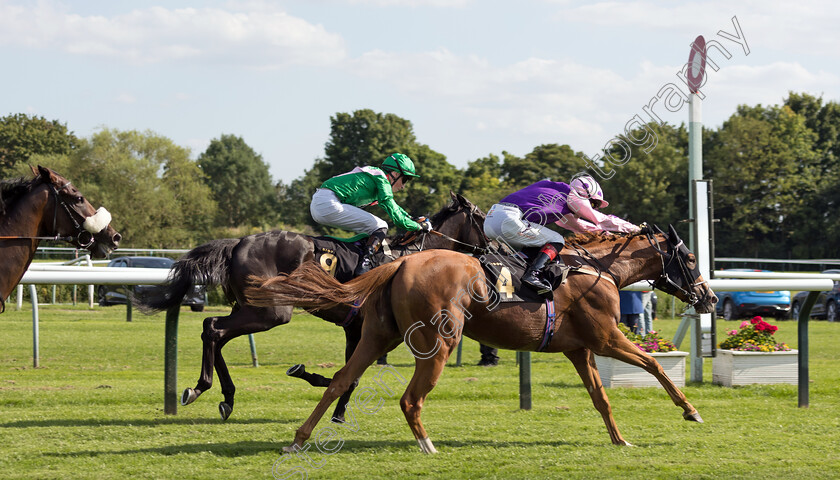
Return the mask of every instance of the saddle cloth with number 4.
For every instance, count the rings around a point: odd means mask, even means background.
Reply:
[[[487,254],[479,257],[489,285],[497,291],[500,303],[544,302],[546,298],[537,294],[534,290],[521,284],[520,279],[523,275],[529,261],[528,253],[532,256],[539,254],[539,249],[525,248],[523,253],[511,256],[496,254]],[[541,271],[541,277],[549,283],[555,289],[564,282],[567,272],[578,268],[561,265],[556,262],[551,262]]]

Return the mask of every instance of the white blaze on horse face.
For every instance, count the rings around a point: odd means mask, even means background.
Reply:
[[[86,218],[83,224],[85,230],[93,234],[97,234],[106,228],[110,223],[112,218],[110,213],[104,207],[100,207],[94,215]]]

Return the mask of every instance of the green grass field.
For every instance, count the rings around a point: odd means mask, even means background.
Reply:
[[[261,367],[252,368],[247,338],[236,339],[224,349],[238,391],[234,414],[223,424],[216,411],[221,395],[217,385],[175,416],[163,415],[163,315],[148,317],[135,313],[133,323],[125,322],[125,307],[94,308],[50,306],[41,308],[41,368],[32,368],[31,312],[10,306],[0,318],[4,332],[0,360],[0,479],[93,478],[216,479],[267,478],[445,478],[449,479],[578,478],[664,479],[719,478],[840,478],[840,324],[811,321],[811,408],[798,408],[796,385],[725,388],[711,385],[711,359],[705,359],[704,384],[689,384],[683,391],[705,420],[703,424],[685,422],[662,388],[607,389],[621,434],[636,447],[611,446],[605,427],[570,363],[560,354],[533,354],[533,410],[518,410],[518,376],[514,352],[502,352],[502,363],[496,368],[477,367],[478,343],[464,341],[464,368],[448,367],[426,403],[422,419],[440,454],[422,455],[399,409],[398,396],[378,395],[384,402],[380,410],[366,413],[356,408],[356,427],[319,425],[314,434],[333,435],[333,455],[319,454],[313,446],[307,463],[303,455],[280,458],[280,447],[288,444],[323,392],[283,373],[293,363],[306,363],[308,370],[329,375],[344,363],[342,330],[308,315],[297,315],[290,324],[255,336]],[[179,356],[179,392],[197,381],[201,351],[200,333],[203,317],[224,310],[216,307],[200,314],[181,309]],[[413,372],[413,360],[403,345],[389,355],[389,360],[407,380]],[[796,346],[796,322],[780,322],[779,339]],[[655,326],[669,339],[677,329],[678,320],[659,320]],[[719,322],[721,332],[735,327],[737,322]],[[361,383],[370,386],[373,366]]]

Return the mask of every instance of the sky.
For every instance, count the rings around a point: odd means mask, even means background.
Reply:
[[[651,112],[672,125],[688,122],[688,107],[668,85],[687,90],[678,75],[688,60],[691,42],[700,34],[718,46],[708,52],[717,69],[708,66],[701,113],[704,126],[717,129],[742,104],[780,105],[790,91],[810,93],[827,101],[840,101],[840,5],[828,0],[624,1],[584,2],[565,0],[376,0],[202,1],[182,0],[117,2],[110,0],[54,1],[0,0],[0,47],[2,63],[0,116],[22,113],[60,121],[79,137],[89,137],[101,129],[152,131],[190,149],[194,159],[224,133],[240,136],[268,163],[273,180],[287,183],[299,177],[323,154],[334,114],[364,109],[394,114],[412,122],[417,141],[430,147],[460,169],[476,159],[505,151],[522,157],[541,144],[567,144],[593,158],[637,115],[647,122]]]

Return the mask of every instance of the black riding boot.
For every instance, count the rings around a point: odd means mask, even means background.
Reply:
[[[541,271],[549,261],[554,260],[561,265],[565,265],[559,252],[563,247],[563,243],[551,243],[544,246],[541,250],[539,254],[528,267],[521,278],[521,282],[536,291],[541,295],[550,292],[552,288],[540,275]]]
[[[540,272],[550,259],[549,255],[541,252],[531,263],[526,270],[521,278],[521,282],[537,292],[539,294],[543,294],[551,290],[551,286],[544,280],[540,276]]]
[[[372,257],[378,250],[387,233],[387,229],[380,229],[373,232],[368,239],[367,250],[366,254],[361,259],[354,272],[354,277],[357,277],[369,271],[373,266]]]

